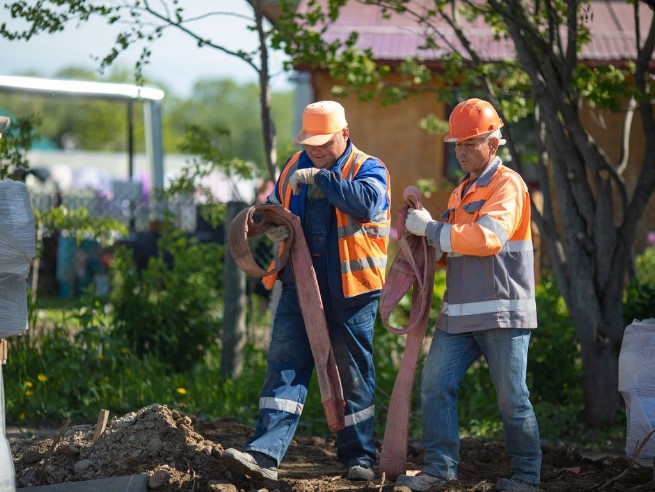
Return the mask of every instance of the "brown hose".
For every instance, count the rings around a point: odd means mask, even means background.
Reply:
[[[298,217],[280,205],[270,204],[261,204],[242,210],[231,222],[228,231],[228,247],[236,264],[248,275],[260,278],[280,271],[290,259],[296,284],[299,303],[315,363],[324,411],[330,431],[335,432],[345,427],[345,402],[339,374],[330,341],[328,328],[317,281],[311,258]],[[256,262],[248,244],[248,239],[263,235],[268,229],[278,225],[286,225],[289,235],[280,246],[279,250],[273,262],[274,269],[263,270]]]

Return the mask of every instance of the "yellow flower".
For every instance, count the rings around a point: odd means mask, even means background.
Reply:
[[[178,393],[183,395],[187,393],[187,391],[186,389],[182,387],[179,387],[176,389],[177,393]]]
[[[31,397],[33,394],[34,393],[30,390],[26,390],[25,393],[26,396]]]
[[[21,420],[22,421],[26,419],[26,414],[24,413],[20,413],[18,417],[20,421]]]
[[[40,382],[45,382],[49,379],[48,378],[45,374],[41,373],[39,373],[37,377]]]
[[[25,383],[25,387],[31,388],[32,386],[33,388],[33,383],[30,381],[26,381]]]

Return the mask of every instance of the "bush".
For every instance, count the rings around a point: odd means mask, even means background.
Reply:
[[[624,304],[624,322],[626,326],[632,323],[634,319],[642,320],[648,318],[655,318],[655,246],[651,246],[644,251],[636,260],[636,278],[627,286]]]
[[[140,355],[151,354],[159,360],[171,365],[177,372],[189,369],[202,358],[220,332],[222,313],[220,306],[223,263],[223,247],[210,243],[203,244],[194,239],[186,238],[183,233],[165,229],[158,243],[158,254],[150,259],[145,270],[139,273],[129,249],[122,247],[118,250],[113,271],[113,286],[111,298],[114,309],[114,334],[125,339],[131,350]]]
[[[59,426],[66,417],[85,424],[94,422],[100,409],[106,409],[115,415],[122,415],[153,403],[159,403],[205,417],[235,416],[246,422],[253,422],[257,415],[259,391],[263,383],[265,371],[265,353],[249,345],[245,346],[243,375],[239,382],[223,379],[220,374],[220,348],[215,344],[209,347],[190,371],[173,372],[169,364],[159,360],[149,353],[138,355],[129,349],[124,342],[111,333],[112,320],[110,306],[86,297],[83,307],[69,309],[65,316],[54,316],[42,310],[33,328],[20,337],[11,337],[7,365],[3,368],[5,388],[7,422],[15,426]]]

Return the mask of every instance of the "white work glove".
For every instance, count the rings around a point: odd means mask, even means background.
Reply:
[[[277,225],[279,226],[274,226],[268,229],[265,233],[268,238],[274,243],[278,243],[284,241],[289,235],[287,227],[284,225]]]
[[[425,236],[427,225],[433,220],[429,212],[424,208],[418,209],[409,208],[406,216],[405,227],[408,232],[414,235],[421,236]]]
[[[301,189],[301,184],[314,184],[314,177],[316,173],[320,170],[316,168],[308,168],[306,169],[297,169],[290,178],[289,183],[291,187],[294,194],[299,194]]]

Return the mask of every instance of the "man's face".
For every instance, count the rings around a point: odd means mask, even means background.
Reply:
[[[484,138],[472,139],[466,140],[462,142],[457,142],[455,146],[456,150],[456,157],[462,168],[466,173],[470,173],[472,178],[477,178],[481,172],[495,154],[495,150],[498,144],[498,138]]]
[[[348,128],[344,128],[343,130],[332,135],[331,139],[323,145],[318,146],[308,145],[303,145],[306,151],[315,168],[322,169],[328,169],[333,166],[346,149],[349,132]]]

